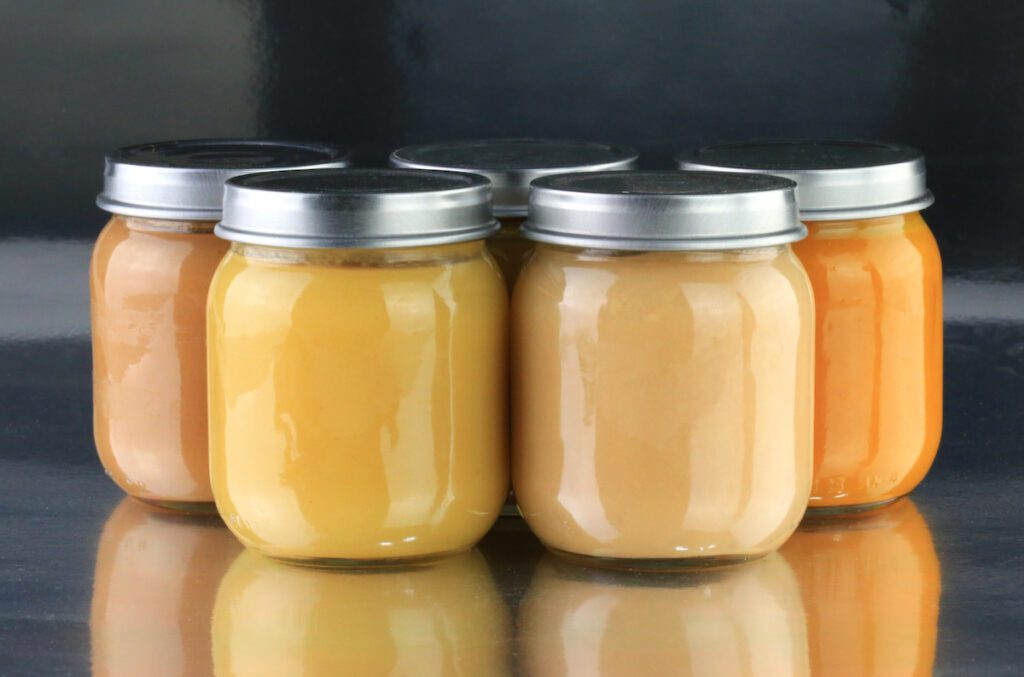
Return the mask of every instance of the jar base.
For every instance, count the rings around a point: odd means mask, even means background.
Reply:
[[[893,504],[905,497],[899,496],[893,498],[867,503],[845,505],[829,506],[819,506],[809,505],[806,512],[805,518],[827,517],[833,515],[845,515],[863,513],[880,509]]]
[[[189,514],[206,516],[217,515],[217,510],[216,505],[213,501],[205,502],[176,501],[138,497],[133,495],[133,498],[145,504],[169,511],[181,514]]]
[[[319,569],[351,571],[396,571],[411,570],[429,567],[467,551],[469,549],[461,549],[434,554],[406,557],[367,559],[359,559],[324,557],[289,557],[260,553],[268,558],[288,565]]]
[[[682,558],[623,558],[590,556],[573,553],[546,546],[549,551],[561,558],[575,565],[616,571],[682,573],[730,567],[764,558],[768,553],[746,555],[732,555]]]

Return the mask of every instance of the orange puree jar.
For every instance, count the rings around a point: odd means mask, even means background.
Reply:
[[[228,246],[211,232],[220,216],[223,181],[237,174],[302,166],[346,166],[347,152],[328,146],[267,141],[211,140],[156,143],[120,149],[107,156],[104,189],[96,204],[113,215],[96,242],[90,269],[93,363],[95,443],[106,472],[128,495],[163,506],[188,511],[213,511],[207,456],[205,349],[205,304],[210,278]]]
[[[704,148],[682,161],[683,167],[772,173],[797,181],[801,215],[809,230],[809,237],[793,247],[810,275],[816,302],[815,472],[809,507],[829,511],[861,510],[883,505],[914,490],[932,465],[939,444],[942,421],[942,277],[940,256],[934,237],[919,212],[934,201],[926,187],[924,158],[919,151],[902,145],[871,142],[810,141],[727,145]]]
[[[211,478],[219,513],[244,544],[276,558],[319,566],[365,566],[430,560],[471,548],[495,522],[507,490],[507,298],[499,270],[482,242],[499,227],[490,213],[490,186],[484,177],[456,173],[401,170],[318,170],[254,175],[231,180],[226,185],[224,218],[216,233],[233,243],[210,284],[208,327]]]
[[[532,249],[532,243],[521,236],[519,229],[526,216],[530,182],[540,177],[563,173],[634,169],[639,157],[632,148],[585,141],[523,138],[452,141],[405,147],[391,153],[391,165],[405,168],[468,172],[484,176],[491,181],[493,192],[493,210],[502,228],[488,240],[488,248],[500,267],[511,292],[519,271]]]
[[[539,244],[520,274],[512,303],[513,482],[520,509],[529,526],[549,549],[590,563],[622,568],[680,568],[730,563],[760,557],[777,548],[796,527],[804,512],[810,487],[813,367],[813,302],[807,276],[789,245],[807,233],[797,219],[793,182],[775,177],[686,172],[616,172],[549,177],[533,182],[525,235]]]

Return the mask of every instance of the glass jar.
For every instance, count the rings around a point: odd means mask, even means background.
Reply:
[[[225,677],[240,675],[356,675],[455,675],[499,677],[511,674],[507,639],[512,633],[510,616],[480,552],[470,551],[428,567],[403,568],[395,571],[328,571],[288,566],[246,551],[240,555],[222,581],[212,616],[213,674]]]
[[[533,251],[533,243],[521,235],[520,228],[526,218],[529,186],[534,179],[561,173],[635,169],[639,155],[631,148],[586,141],[525,138],[450,141],[405,147],[393,152],[390,159],[393,166],[412,169],[471,172],[490,179],[493,192],[493,212],[502,226],[487,242],[487,247],[500,268],[510,296],[520,270]],[[506,516],[519,516],[514,495],[511,491],[501,513]]]
[[[96,202],[113,215],[95,244],[90,270],[94,400],[94,435],[99,456],[108,475],[129,495],[170,508],[207,512],[213,510],[207,455],[205,337],[205,306],[209,282],[228,245],[213,235],[214,224],[220,216],[223,181],[241,173],[298,166],[346,166],[346,152],[327,146],[276,142],[223,140],[170,142],[122,148],[107,157],[104,191]]]
[[[827,511],[863,510],[883,505],[911,492],[921,482],[933,463],[940,441],[942,421],[942,276],[940,255],[934,237],[919,212],[934,201],[926,186],[924,159],[919,150],[895,144],[822,141],[725,145],[705,148],[682,162],[685,167],[767,172],[797,181],[801,215],[809,230],[809,237],[793,246],[810,276],[816,299],[815,471],[809,507]]]
[[[510,294],[520,270],[532,250],[532,243],[520,235],[519,228],[526,217],[529,185],[536,178],[563,173],[634,169],[639,158],[632,148],[585,141],[520,138],[452,141],[405,147],[393,152],[390,159],[393,166],[414,169],[469,172],[484,176],[492,182],[494,214],[501,223],[501,229],[488,240],[488,247],[501,269]]]
[[[540,242],[520,276],[512,305],[513,481],[520,508],[531,529],[549,549],[594,564],[625,568],[681,568],[729,563],[759,557],[777,548],[796,527],[805,509],[810,486],[813,365],[813,302],[806,274],[788,244],[804,236],[805,228],[797,222],[792,182],[773,177],[681,172],[570,174],[534,182],[525,236]]]
[[[328,170],[243,177],[227,182],[224,218],[216,233],[234,242],[211,283],[208,324],[211,473],[218,511],[243,543],[275,558],[323,566],[361,566],[429,560],[468,549],[490,528],[497,516],[508,485],[506,364],[507,302],[500,274],[482,241],[499,227],[491,216],[487,180],[466,174],[396,170]]]

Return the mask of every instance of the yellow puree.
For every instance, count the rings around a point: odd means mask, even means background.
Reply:
[[[211,476],[218,510],[242,542],[275,557],[340,564],[347,560],[418,558],[468,549],[487,531],[497,516],[507,490],[506,292],[496,265],[480,242],[400,250],[291,250],[235,245],[219,267],[211,287],[208,324]]]

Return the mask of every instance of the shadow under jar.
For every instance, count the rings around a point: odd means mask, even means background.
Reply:
[[[502,228],[487,240],[488,249],[500,267],[510,295],[520,271],[533,250],[533,243],[521,235],[520,228],[526,217],[530,183],[537,178],[571,172],[586,172],[635,169],[639,157],[632,148],[588,141],[528,138],[457,140],[404,147],[393,152],[389,160],[393,166],[412,169],[468,172],[484,176],[491,181],[493,210]],[[501,515],[514,517],[520,515],[511,490]]]
[[[926,186],[924,157],[918,150],[898,144],[852,141],[811,141],[739,144],[707,147],[679,160],[684,167],[774,174],[797,181],[800,213],[810,235],[793,247],[810,276],[816,300],[815,469],[809,508],[829,512],[870,509],[886,504],[912,491],[921,482],[933,463],[940,441],[942,422],[942,273],[937,243],[919,211],[934,202]]]
[[[266,174],[235,179],[226,185],[224,218],[216,234],[233,242],[211,284],[208,322],[211,473],[218,510],[231,530],[246,545],[274,558],[317,566],[359,567],[424,562],[471,548],[496,520],[508,486],[507,435],[507,300],[500,274],[482,241],[498,228],[490,213],[490,188],[484,178],[465,174],[395,170],[348,170]]]
[[[348,152],[330,146],[269,141],[207,140],[154,143],[120,149],[107,157],[103,191],[96,204],[113,215],[95,243],[90,269],[95,443],[106,472],[128,494],[151,503],[183,511],[212,512],[214,508],[207,459],[205,316],[207,292],[213,273],[228,245],[212,234],[220,215],[224,180],[240,174],[297,167],[346,167]]]
[[[564,175],[535,181],[531,190],[529,219],[523,234],[539,243],[517,282],[512,309],[513,482],[520,509],[529,526],[548,548],[586,563],[621,568],[687,568],[731,563],[760,557],[777,548],[793,532],[804,512],[810,487],[813,365],[813,302],[807,276],[788,245],[807,233],[796,217],[793,182],[775,177],[685,172],[618,172]]]

